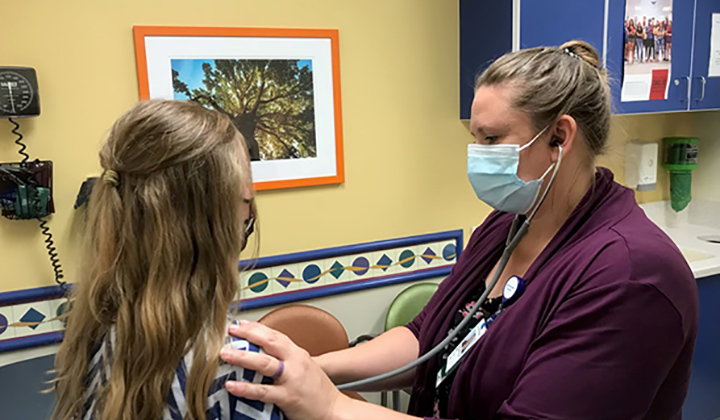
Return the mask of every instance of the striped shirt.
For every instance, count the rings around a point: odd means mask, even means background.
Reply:
[[[233,396],[224,387],[224,383],[229,380],[236,380],[254,383],[271,384],[272,380],[255,372],[224,363],[219,363],[216,378],[211,384],[208,394],[206,415],[208,420],[284,420],[284,414],[275,405]],[[107,383],[111,372],[112,351],[115,341],[114,327],[108,338],[104,339],[95,349],[86,380],[86,391],[82,420],[97,420],[96,405],[96,396],[100,387]],[[163,414],[161,420],[183,420],[187,411],[185,392],[186,380],[193,357],[192,349],[181,360],[176,370]],[[233,337],[226,337],[225,345],[236,349],[261,353],[261,349],[245,340],[238,339]]]

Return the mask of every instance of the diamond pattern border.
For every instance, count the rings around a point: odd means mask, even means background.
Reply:
[[[252,302],[254,308],[276,304],[279,295],[288,295],[296,292],[304,292],[310,289],[322,290],[328,294],[342,293],[348,286],[364,283],[371,285],[378,282],[384,282],[389,278],[414,276],[420,273],[438,271],[437,277],[444,276],[443,272],[452,267],[458,259],[458,249],[462,249],[462,235],[456,231],[446,238],[423,241],[390,247],[379,247],[363,252],[348,254],[339,250],[338,254],[316,259],[307,259],[287,265],[280,263],[257,271],[279,273],[269,279],[275,286],[274,291],[261,290],[255,291],[244,280],[241,298],[244,302],[243,307],[247,308],[248,301]],[[305,299],[298,293],[298,299],[282,298],[283,303]],[[272,303],[261,304],[266,300]]]

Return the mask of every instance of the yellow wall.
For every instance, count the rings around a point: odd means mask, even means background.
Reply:
[[[709,112],[698,112],[693,114],[696,131],[695,135],[700,139],[698,163],[698,167],[692,174],[693,183],[692,188],[692,195],[693,199],[697,199],[720,202],[720,178],[718,175],[718,162],[720,162],[720,111],[711,111]]]
[[[481,222],[489,210],[476,199],[465,177],[465,150],[470,135],[458,118],[458,2],[430,0],[293,0],[205,0],[123,0],[33,0],[13,2],[13,18],[3,22],[3,45],[0,51],[0,65],[27,65],[38,70],[43,116],[22,122],[31,155],[55,161],[55,194],[57,213],[50,221],[69,282],[75,280],[82,216],[71,208],[82,180],[98,172],[97,149],[106,130],[118,116],[138,99],[131,27],[136,24],[149,25],[326,28],[339,28],[346,172],[345,185],[258,193],[262,237],[261,256],[459,228],[469,229]],[[35,222],[0,221],[0,292],[52,284],[52,275]],[[625,140],[638,137],[651,141],[691,126],[685,115],[620,118],[626,129],[616,135],[610,155],[602,160],[621,173]],[[18,160],[7,122],[0,121],[0,161]],[[640,196],[645,201],[662,198],[660,191]]]

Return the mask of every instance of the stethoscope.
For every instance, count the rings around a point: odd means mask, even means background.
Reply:
[[[450,332],[448,336],[433,348],[414,361],[389,372],[349,383],[338,385],[337,388],[342,391],[356,390],[378,382],[381,382],[404,373],[433,358],[464,329],[487,299],[488,295],[494,288],[507,265],[511,255],[529,229],[530,223],[537,211],[541,206],[553,184],[561,164],[562,156],[562,146],[558,144],[559,150],[558,160],[549,182],[538,203],[534,208],[529,216],[525,218],[519,215],[513,220],[497,269],[486,289],[459,325]]]

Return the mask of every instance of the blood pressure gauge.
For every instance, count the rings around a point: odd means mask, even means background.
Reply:
[[[26,67],[4,67],[0,66],[0,118],[17,117],[28,117],[40,115],[40,110],[37,77],[34,69]]]

